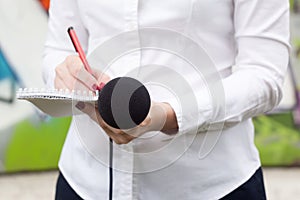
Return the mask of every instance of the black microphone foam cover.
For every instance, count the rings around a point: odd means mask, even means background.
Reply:
[[[151,103],[150,96],[146,88],[142,83],[137,80],[133,78],[127,77],[122,77],[120,78],[116,78],[108,82],[102,89],[99,94],[98,103],[98,109],[101,116],[106,123],[111,126],[118,129],[129,129],[135,127],[141,123],[147,116],[149,112]]]

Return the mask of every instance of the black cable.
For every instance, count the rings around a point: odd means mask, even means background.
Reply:
[[[113,142],[111,138],[109,140],[109,200],[112,200],[113,196]]]

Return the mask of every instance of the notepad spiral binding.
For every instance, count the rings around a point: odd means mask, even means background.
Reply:
[[[59,89],[61,90],[55,89],[47,89],[43,88],[39,89],[37,88],[19,88],[19,89],[16,93],[17,100],[18,99],[42,99],[65,100],[86,101],[97,101],[98,99],[98,91],[95,93],[91,91],[87,91],[73,90],[71,91],[67,89]]]

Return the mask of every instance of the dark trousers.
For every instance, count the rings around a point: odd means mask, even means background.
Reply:
[[[266,198],[262,172],[263,171],[260,167],[250,179],[235,190],[224,197],[220,199],[222,200],[265,200]],[[58,200],[81,200],[82,198],[78,195],[76,193],[70,186],[65,179],[61,173],[60,172],[59,177],[57,183],[56,190],[56,194],[55,199]],[[201,199],[201,197],[198,198]]]
[[[222,200],[266,200],[266,196],[265,191],[263,179],[262,169],[260,167],[251,178],[246,182],[240,186],[235,190],[224,197],[220,199]]]
[[[56,189],[55,200],[82,200],[82,198],[73,190],[64,177],[60,172],[59,175],[56,186]]]

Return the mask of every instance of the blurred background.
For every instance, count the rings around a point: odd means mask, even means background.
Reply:
[[[46,35],[49,0],[0,0],[0,199],[53,199],[57,174],[57,167],[59,156],[71,118],[52,118],[43,114],[30,104],[23,101],[16,101],[15,92],[18,87],[43,87],[41,72],[43,45]],[[300,199],[300,68],[300,0],[291,0],[291,36],[292,49],[289,69],[284,87],[284,97],[279,107],[271,113],[255,118],[256,136],[255,141],[260,153],[265,175],[266,188],[269,199]]]

